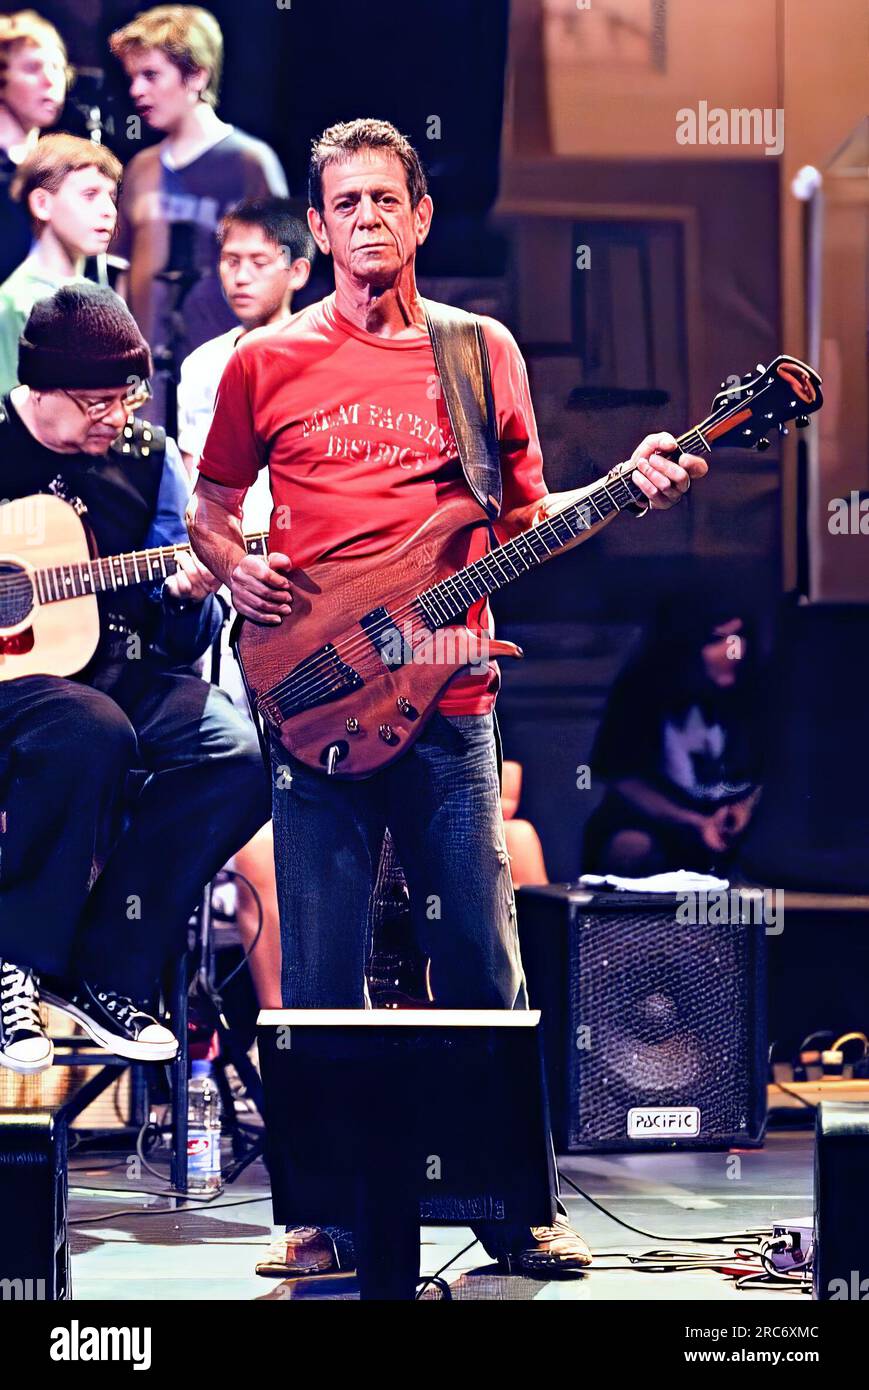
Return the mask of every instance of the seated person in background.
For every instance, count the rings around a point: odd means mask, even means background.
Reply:
[[[30,9],[0,16],[0,284],[28,256],[32,241],[32,231],[27,209],[10,197],[10,187],[20,164],[33,149],[43,130],[55,124],[63,108],[67,88],[68,68],[65,44],[54,26]]]
[[[12,182],[11,195],[25,206],[33,224],[35,243],[29,255],[0,286],[0,395],[10,390],[18,383],[18,341],[32,307],[38,300],[50,296],[63,285],[83,281],[86,258],[106,252],[114,234],[117,216],[116,203],[122,168],[116,157],[105,147],[72,135],[57,134],[44,137],[22,162]]]
[[[41,974],[44,999],[80,1023],[95,1042],[130,1060],[161,1061],[175,1056],[178,1041],[149,1011],[161,972],[184,947],[187,920],[205,885],[237,849],[250,841],[270,813],[269,785],[251,722],[234,708],[226,693],[199,679],[190,668],[212,642],[222,619],[214,594],[218,581],[188,552],[176,551],[177,569],[164,580],[151,570],[137,584],[96,587],[101,636],[94,656],[75,677],[7,672],[0,684],[0,754],[4,759],[2,873],[0,877],[0,1065],[31,1073],[51,1066],[53,1052],[38,1011]],[[46,492],[67,502],[83,518],[101,556],[124,555],[141,547],[183,545],[188,478],[164,433],[131,417],[145,401],[151,354],[127,308],[112,291],[86,283],[65,286],[33,307],[20,347],[19,371],[23,384],[2,399],[0,410],[0,495],[13,499]],[[150,773],[125,819],[120,814],[130,770]],[[34,564],[50,541],[48,523],[30,539]],[[94,881],[94,857],[102,848],[100,872]]]
[[[548,880],[540,839],[534,827],[529,821],[515,818],[521,797],[522,779],[522,765],[515,761],[505,760],[502,769],[501,805],[504,822],[505,838],[510,861],[512,879],[514,887],[545,884]]]
[[[306,224],[293,214],[287,198],[265,197],[238,204],[221,221],[217,235],[220,251],[218,268],[223,296],[239,323],[227,332],[200,345],[183,361],[178,392],[178,441],[185,464],[192,471],[198,463],[210,425],[220,378],[240,338],[254,328],[281,327],[291,318],[293,294],[308,282],[316,246]],[[271,821],[234,857],[233,868],[250,882],[258,895],[264,918],[258,942],[259,910],[256,899],[244,882],[237,882],[236,923],[246,951],[259,1004],[263,1008],[281,1008],[280,975],[281,957]],[[268,473],[264,468],[243,502],[243,526],[246,533],[269,530],[272,504]],[[247,712],[248,706],[234,660],[225,653],[220,682],[240,708]]]
[[[665,604],[641,653],[618,678],[612,690],[592,754],[592,776],[607,782],[607,793],[585,828],[583,871],[640,876],[681,869],[710,873],[727,867],[761,792],[755,644],[745,619],[724,601],[712,605],[698,601],[686,612],[681,598]],[[640,710],[651,733],[638,739],[635,729]]]

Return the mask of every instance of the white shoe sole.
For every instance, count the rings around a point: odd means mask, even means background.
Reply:
[[[96,1044],[108,1051],[127,1060],[160,1062],[174,1060],[178,1051],[178,1042],[174,1038],[171,1044],[157,1044],[137,1043],[104,1029],[88,1015],[74,1005],[44,989],[41,996],[44,1002],[60,1010],[76,1021]]]
[[[33,1061],[27,1061],[13,1057],[0,1048],[0,1064],[13,1072],[24,1075],[34,1075],[47,1070],[51,1068],[54,1062],[54,1049],[52,1044],[47,1057]]]

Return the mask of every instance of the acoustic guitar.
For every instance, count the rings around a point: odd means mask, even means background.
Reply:
[[[52,494],[37,494],[0,505],[0,682],[34,674],[64,676],[75,674],[86,666],[96,650],[100,633],[100,618],[96,595],[165,579],[176,571],[179,553],[192,553],[189,544],[173,544],[105,557],[91,557],[86,531],[74,507]],[[266,554],[268,532],[245,536],[248,553]]]
[[[503,655],[522,655],[515,646],[473,633],[466,625],[468,607],[545,562],[602,519],[647,500],[631,480],[634,464],[624,461],[587,489],[573,503],[468,564],[470,536],[487,519],[471,494],[445,504],[385,556],[350,562],[331,559],[287,572],[293,594],[293,614],[277,626],[244,621],[238,630],[237,649],[248,691],[262,717],[291,755],[308,766],[342,778],[366,777],[401,756],[420,734],[450,681],[463,669]],[[678,438],[679,451],[702,453],[721,446],[765,449],[769,431],[792,420],[801,429],[822,405],[819,375],[799,359],[783,355],[716,394],[710,415]]]

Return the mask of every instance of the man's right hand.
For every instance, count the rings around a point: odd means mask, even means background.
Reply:
[[[248,554],[235,566],[230,578],[232,601],[236,611],[246,618],[264,625],[277,625],[291,612],[292,598],[289,581],[281,571],[292,567],[288,555],[274,551],[266,558]]]

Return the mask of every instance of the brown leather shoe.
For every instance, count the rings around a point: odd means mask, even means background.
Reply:
[[[256,1273],[268,1277],[290,1278],[341,1273],[346,1273],[355,1267],[351,1240],[342,1238],[346,1233],[335,1235],[332,1231],[317,1227],[293,1227],[278,1237],[270,1247],[265,1259],[256,1265]]]
[[[538,1277],[545,1277],[584,1270],[592,1264],[592,1255],[586,1243],[570,1226],[566,1217],[557,1214],[553,1226],[531,1228],[531,1235],[535,1243],[527,1248],[513,1252],[501,1259],[511,1270]]]

